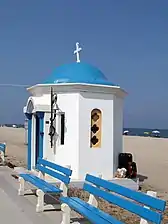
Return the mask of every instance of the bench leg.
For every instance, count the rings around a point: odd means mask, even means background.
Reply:
[[[98,207],[98,203],[94,195],[90,194],[89,198],[88,203],[89,204],[97,208]]]
[[[43,174],[40,170],[38,173],[38,177],[41,179],[45,180],[44,172]]]
[[[36,190],[36,193],[38,197],[37,199],[36,212],[43,212],[44,210],[44,193],[41,189],[37,189],[39,190]]]
[[[63,197],[67,197],[68,188],[66,184],[62,182],[61,182],[60,186],[60,190],[62,190],[61,196],[62,195]]]
[[[18,195],[23,196],[24,194],[24,192],[25,188],[24,190],[25,180],[21,177],[19,177],[19,184]]]
[[[61,224],[70,224],[70,214],[71,210],[69,206],[67,204],[63,203],[62,205],[61,203],[61,209],[63,213],[62,217],[62,221]]]

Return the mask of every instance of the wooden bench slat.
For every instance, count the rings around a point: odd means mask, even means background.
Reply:
[[[52,163],[52,162],[39,158],[38,161],[39,166],[40,164],[44,166],[47,166],[62,173],[63,173],[68,176],[71,176],[72,172],[72,170],[68,168],[60,166],[60,165]]]
[[[49,188],[51,189],[51,191],[58,193],[62,192],[62,190],[60,190],[60,188],[56,186],[52,185],[54,184],[49,183],[42,179],[34,175],[31,175],[31,176],[34,180],[38,181],[43,185],[44,185]]]
[[[80,204],[84,207],[85,207],[96,214],[97,215],[98,215],[106,220],[110,223],[115,224],[124,224],[124,223],[118,220],[112,216],[108,214],[93,206],[84,201],[79,198],[75,197],[71,197],[73,200]]]
[[[32,184],[38,188],[42,189],[44,192],[50,192],[51,190],[51,189],[47,187],[49,186],[42,185],[42,183],[37,180],[36,180],[29,174],[21,174],[20,177],[21,177],[26,181]]]
[[[39,178],[31,174],[20,174],[20,178],[21,177],[26,181],[27,181],[37,187],[41,189],[46,193],[48,192],[49,193],[60,193],[61,191],[60,189],[54,186]]]
[[[97,224],[123,224],[123,223],[117,220],[113,221],[115,222],[110,222],[101,217],[97,214],[94,213],[94,212],[83,206],[82,205],[71,198],[67,197],[61,197],[60,200],[62,203],[66,203],[69,206],[74,210],[79,213],[86,218],[92,222],[92,223]]]
[[[122,197],[102,190],[89,184],[86,184],[85,182],[83,189],[94,195],[102,198],[111,203],[127,210],[145,219],[146,220],[153,222],[157,224],[160,224],[162,219],[162,214],[155,212],[140,205],[136,204],[135,203],[135,202],[130,201]]]
[[[70,177],[66,176],[63,175],[55,171],[42,166],[37,164],[36,168],[40,171],[49,175],[57,179],[58,179],[67,184],[69,184],[70,180]]]
[[[114,192],[128,198],[145,205],[149,207],[163,212],[164,211],[166,206],[166,202],[163,200],[156,198],[152,197],[141,192],[137,192],[130,189],[124,187],[120,185],[113,183],[110,182],[88,174],[87,174],[85,180],[97,186],[102,187],[106,189]]]

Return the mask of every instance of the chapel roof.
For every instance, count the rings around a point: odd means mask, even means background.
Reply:
[[[57,67],[55,69],[44,82],[44,84],[53,84],[68,83],[72,83],[91,84],[116,86],[116,85],[108,80],[105,76],[98,68],[87,63],[83,63],[83,62],[78,63],[74,62],[76,63],[65,64]]]

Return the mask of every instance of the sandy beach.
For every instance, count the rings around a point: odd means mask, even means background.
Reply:
[[[156,188],[161,190],[168,191],[168,175],[164,175],[168,169],[168,139],[144,137],[132,136],[124,136],[123,146],[125,152],[131,152],[133,155],[134,161],[137,162],[138,167],[138,171],[140,175],[144,176],[146,183]],[[17,166],[26,166],[27,157],[27,153],[26,151],[27,147],[24,143],[25,134],[24,129],[20,128],[14,128],[0,127],[0,142],[7,142],[7,150],[6,152],[7,156],[7,160],[13,162]]]
[[[17,166],[21,166],[25,167],[26,166],[27,156],[27,147],[24,143],[25,137],[25,130],[22,128],[16,128],[0,127],[0,142],[6,142],[7,146],[6,153],[7,157],[7,161],[9,161],[13,163]]]
[[[158,138],[143,137],[133,136],[124,136],[124,144],[123,142],[124,151],[132,153],[135,161],[136,161],[138,165],[138,169],[139,173],[147,178],[145,181],[147,183],[158,189],[168,191],[168,177],[167,173],[168,167],[168,139]]]

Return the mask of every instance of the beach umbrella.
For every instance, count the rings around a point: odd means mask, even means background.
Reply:
[[[151,133],[149,132],[144,132],[144,134],[149,135]]]
[[[161,131],[155,130],[153,131],[152,132],[152,133],[157,134],[161,133],[159,132]]]
[[[129,133],[129,132],[130,131],[126,130],[123,132],[124,134]]]

